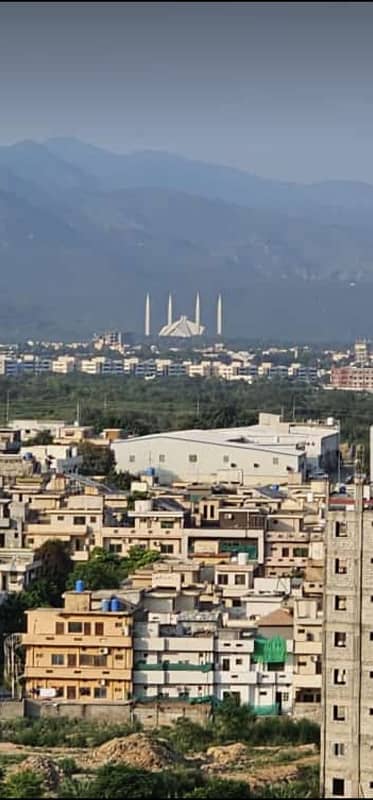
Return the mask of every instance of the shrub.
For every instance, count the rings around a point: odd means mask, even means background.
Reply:
[[[20,798],[23,800],[36,800],[44,795],[43,783],[41,778],[35,773],[30,770],[26,770],[21,772],[15,773],[9,777],[5,782],[4,787],[5,792],[4,797],[9,798]]]

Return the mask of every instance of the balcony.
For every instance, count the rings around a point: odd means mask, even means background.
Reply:
[[[28,646],[33,646],[37,647],[46,646],[53,646],[64,648],[74,646],[79,650],[81,647],[102,648],[100,647],[132,649],[132,641],[131,637],[121,635],[120,632],[116,635],[103,636],[76,634],[65,634],[59,635],[51,633],[36,633],[30,633],[22,634],[22,644]]]
[[[45,664],[38,666],[26,666],[24,671],[25,677],[29,679],[33,678],[37,679],[56,680],[100,680],[131,681],[132,677],[132,673],[131,669],[124,669],[122,665],[115,669],[111,669],[103,667],[81,667],[47,666]]]
[[[161,670],[166,671],[177,671],[177,670],[190,672],[191,671],[196,671],[204,673],[211,672],[214,668],[214,664],[210,662],[203,664],[191,664],[187,662],[173,662],[165,661],[161,663],[149,663],[142,661],[140,661],[135,664],[135,669],[145,671],[153,670],[157,671]]]
[[[312,641],[298,640],[294,640],[294,654],[299,655],[321,655],[322,651],[322,641]]]
[[[322,684],[322,674],[305,674],[293,673],[293,685],[294,689],[317,689],[321,690]]]

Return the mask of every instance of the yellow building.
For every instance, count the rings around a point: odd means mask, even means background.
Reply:
[[[65,605],[63,609],[39,608],[27,612],[27,631],[22,640],[26,651],[25,674],[25,692],[27,697],[43,699],[56,697],[71,701],[124,701],[132,695],[132,626],[133,608],[128,602],[116,599],[114,603],[107,597],[98,596],[88,591],[72,591],[65,594]]]

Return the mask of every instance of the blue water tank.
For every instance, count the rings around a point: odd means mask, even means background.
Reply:
[[[155,468],[153,467],[149,467],[145,469],[144,474],[148,476],[155,476]]]
[[[120,599],[116,597],[114,597],[111,599],[110,608],[111,612],[117,612],[121,610],[122,606]]]
[[[75,591],[78,592],[83,592],[85,588],[85,584],[83,580],[77,580],[75,583]]]
[[[106,613],[110,612],[110,608],[111,604],[109,599],[105,598],[101,600],[101,611],[105,612]]]

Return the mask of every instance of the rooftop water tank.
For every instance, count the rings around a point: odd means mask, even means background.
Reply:
[[[101,601],[101,611],[105,613],[106,613],[110,612],[111,600],[107,598],[103,598]]]
[[[85,584],[84,581],[79,579],[75,583],[75,591],[78,592],[83,592],[85,588]]]
[[[242,566],[248,564],[248,553],[244,552],[239,552],[238,555],[238,564]]]
[[[110,602],[110,611],[113,612],[117,612],[121,610],[122,606],[121,600],[117,597],[113,597]]]

